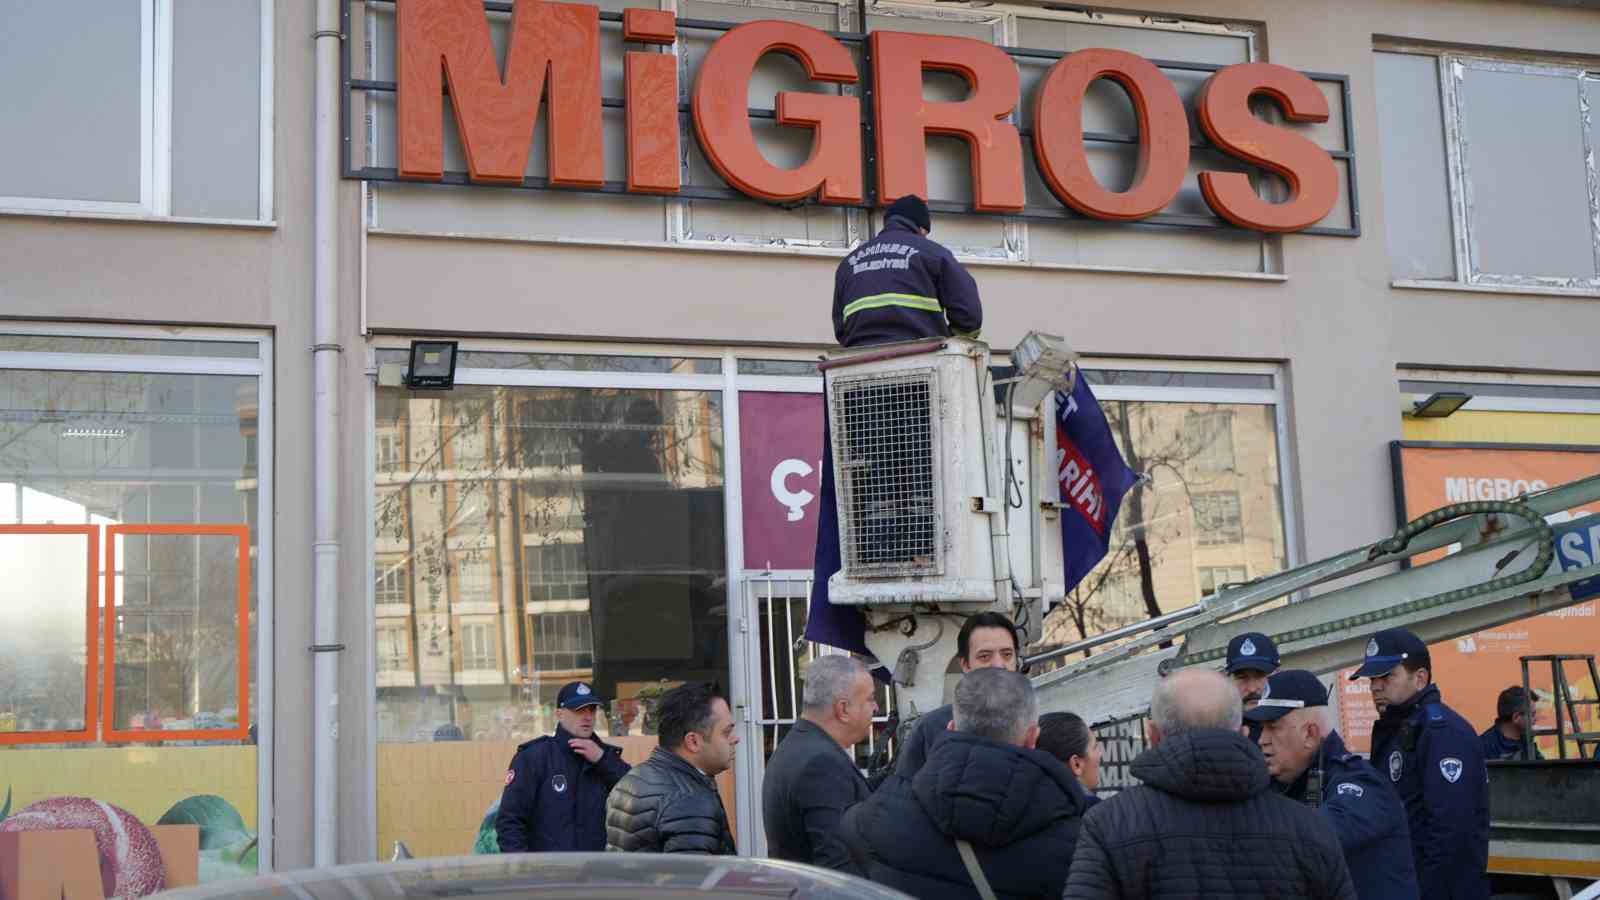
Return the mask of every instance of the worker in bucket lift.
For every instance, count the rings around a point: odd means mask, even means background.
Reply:
[[[924,199],[910,194],[888,206],[882,231],[848,255],[836,270],[832,316],[836,340],[846,348],[916,339],[954,336],[976,338],[982,326],[982,312],[976,281],[947,248],[927,237],[931,230],[931,214]]]
[[[927,238],[933,224],[927,202],[910,194],[896,200],[886,209],[884,229],[850,253],[836,269],[832,308],[833,333],[842,346],[852,348],[927,338],[961,337],[977,338],[983,321],[977,283],[949,249]],[[856,474],[857,506],[851,512],[862,531],[861,543],[901,558],[915,558],[934,552],[934,535],[922,529],[904,527],[908,521],[925,521],[932,496],[900,493],[902,484],[926,484],[932,479],[924,455],[905,453],[905,429],[883,428],[874,409],[890,409],[895,398],[882,387],[861,387],[875,396],[858,398],[854,408],[864,411],[858,420],[841,423],[863,467]],[[841,568],[831,434],[825,413],[817,548],[806,638],[865,655],[864,623],[859,610],[830,605],[826,580]],[[886,671],[875,666],[873,676],[886,680]]]

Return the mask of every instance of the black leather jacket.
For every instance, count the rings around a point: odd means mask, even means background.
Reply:
[[[676,754],[658,747],[647,761],[635,767],[616,784],[608,797],[606,819],[607,851],[734,855],[736,850],[721,799],[714,782]]]

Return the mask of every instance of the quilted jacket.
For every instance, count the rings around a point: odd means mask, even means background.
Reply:
[[[988,882],[1000,900],[1054,900],[1064,884],[1080,819],[1088,801],[1071,771],[1049,754],[952,731],[934,745],[926,762],[912,777],[898,771],[867,800],[849,809],[840,823],[843,840],[867,878],[923,900],[969,900],[977,891],[957,849],[957,839],[969,842]]]
[[[1143,783],[1094,806],[1084,817],[1063,898],[1165,898],[1170,897],[1285,898],[1357,898],[1336,834],[1317,812],[1270,789],[1270,778],[1258,747],[1237,732],[1205,729],[1170,737],[1136,757],[1130,772]]]
[[[613,788],[607,800],[606,830],[608,851],[734,855],[735,845],[715,782],[677,755],[658,747],[647,761],[631,769]]]

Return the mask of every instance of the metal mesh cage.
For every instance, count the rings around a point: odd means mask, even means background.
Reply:
[[[939,574],[940,522],[936,451],[938,398],[936,374],[932,369],[839,380],[830,391],[844,569],[848,575],[894,576]]]

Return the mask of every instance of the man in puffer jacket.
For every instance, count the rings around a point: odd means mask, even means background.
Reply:
[[[1280,898],[1357,898],[1336,834],[1316,811],[1275,792],[1259,748],[1240,732],[1242,709],[1238,693],[1219,673],[1191,668],[1168,677],[1158,685],[1152,702],[1149,735],[1152,746],[1133,761],[1131,773],[1143,783],[1097,805],[1084,817],[1063,898],[1153,898],[1176,897]]]
[[[953,732],[934,746],[925,764],[912,776],[896,773],[870,798],[849,810],[841,821],[841,837],[867,878],[924,900],[981,897],[977,882],[986,882],[996,898],[1056,898],[1064,885],[1080,818],[1088,803],[1072,774],[1058,759],[1034,748],[1038,735],[1037,708],[1031,684],[1024,675],[999,669],[982,669],[966,673],[955,691]]]
[[[738,740],[728,702],[707,685],[690,683],[663,693],[659,706],[659,744],[648,760],[629,771],[613,788],[607,799],[607,851],[732,855],[736,852],[724,808],[713,777],[732,766]]]

